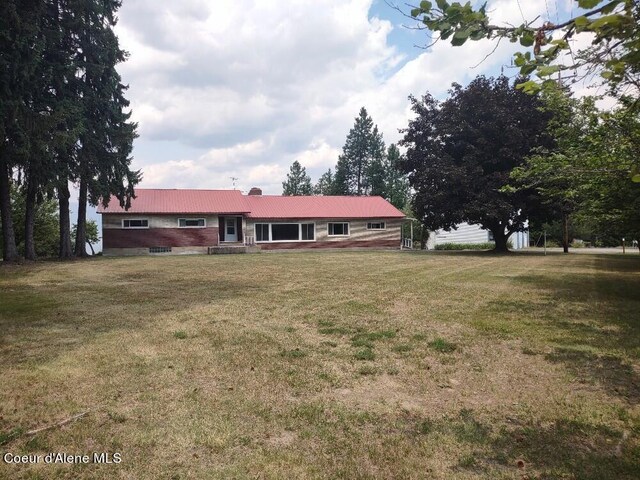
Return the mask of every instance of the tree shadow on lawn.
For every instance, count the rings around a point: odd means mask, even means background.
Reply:
[[[512,428],[503,428],[491,441],[488,461],[518,467],[518,462],[523,475],[532,470],[540,473],[531,478],[578,478],[586,480],[617,479],[634,479],[640,469],[640,449],[637,442],[637,438],[619,430],[600,425],[594,425],[572,420],[560,419],[549,425],[531,424],[517,425]]]
[[[521,276],[514,279],[529,284],[546,293],[549,298],[550,312],[544,316],[555,333],[549,341],[560,345],[554,352],[546,355],[547,360],[556,363],[562,363],[582,381],[600,383],[610,395],[623,397],[632,404],[640,403],[640,376],[624,358],[640,359],[640,275],[635,274],[640,263],[617,258],[599,256],[595,261],[595,274],[589,275],[570,273],[556,273]],[[594,268],[593,258],[575,262],[576,267]]]
[[[581,382],[597,383],[605,387],[609,394],[622,397],[634,405],[640,403],[640,377],[629,364],[623,362],[619,357],[606,355],[597,355],[586,351],[558,348],[552,353],[545,355],[546,359],[553,363],[563,363]]]
[[[414,422],[418,438],[423,435],[435,435],[439,443],[458,446],[455,450],[471,452],[460,456],[454,470],[471,471],[485,478],[535,478],[539,479],[574,478],[589,480],[614,479],[635,479],[640,468],[640,448],[636,431],[631,428],[625,430],[600,424],[564,418],[558,418],[550,422],[541,422],[510,417],[503,419],[477,421],[474,411],[463,409],[458,415],[429,419],[409,417],[405,419]],[[505,473],[515,474],[507,477]]]
[[[124,339],[129,331],[138,330],[157,320],[158,316],[218,304],[237,297],[250,295],[265,287],[253,282],[242,282],[217,279],[212,282],[202,282],[187,278],[169,281],[158,281],[157,275],[135,275],[135,282],[125,274],[121,281],[76,285],[67,280],[65,285],[34,285],[15,284],[0,289],[0,357],[3,365],[7,367],[25,364],[36,365],[48,362],[59,356],[66,354],[106,333],[121,331]]]

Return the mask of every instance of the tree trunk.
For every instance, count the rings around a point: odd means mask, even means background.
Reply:
[[[4,159],[0,158],[0,213],[2,226],[3,242],[3,257],[4,261],[9,262],[15,261],[19,259],[18,253],[15,240],[15,234],[13,225],[11,208],[9,168]]]
[[[25,203],[25,258],[29,260],[36,260],[36,255],[34,237],[34,230],[36,207],[36,203],[37,189],[32,179],[31,175],[27,175],[27,189]]]
[[[62,259],[68,259],[73,257],[73,254],[70,235],[70,224],[69,201],[70,195],[66,179],[64,179],[64,184],[58,188],[59,207],[60,235],[59,257]]]
[[[88,241],[89,248],[90,246],[91,254],[91,255],[95,256],[95,252],[93,247],[91,243],[89,242]]]
[[[87,183],[85,179],[81,179],[79,188],[78,207],[75,246],[75,253],[76,257],[87,257],[88,255],[86,249],[86,216],[87,194]]]
[[[494,252],[503,253],[509,253],[508,244],[508,239],[510,235],[505,234],[504,229],[501,225],[498,229],[491,230],[493,234],[495,243]]]
[[[420,241],[421,245],[420,250],[425,250],[427,246],[427,244],[429,237],[429,233],[427,228],[423,225],[421,231]]]
[[[569,253],[569,215],[567,214],[563,214],[562,219],[563,238],[562,240],[563,248],[563,252],[565,253]]]

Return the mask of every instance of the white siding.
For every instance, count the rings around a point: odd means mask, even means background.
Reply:
[[[104,229],[122,229],[122,219],[147,219],[149,222],[149,228],[179,228],[179,218],[205,218],[207,228],[218,227],[218,216],[209,215],[185,214],[181,215],[139,214],[102,214],[102,224]]]
[[[479,225],[475,224],[462,223],[457,226],[459,228],[450,231],[440,230],[431,235],[432,239],[428,248],[433,248],[437,245],[447,243],[466,243],[475,244],[489,242],[489,232],[485,230]],[[510,241],[514,250],[529,247],[529,231],[517,232],[511,235]]]
[[[444,230],[438,230],[435,234],[435,244],[454,243],[468,243],[475,244],[489,242],[489,231],[482,229],[479,225],[462,223],[457,225],[457,229],[453,229],[448,232]]]

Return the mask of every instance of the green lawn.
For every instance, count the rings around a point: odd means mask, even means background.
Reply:
[[[632,479],[640,470],[640,256],[513,254],[505,257],[479,253],[306,252],[271,254],[102,259],[79,262],[0,267],[0,453],[22,454],[119,452],[123,462],[115,465],[8,465],[0,460],[0,478],[180,479],[185,478],[495,478]],[[89,412],[76,421],[28,436],[27,431],[48,426],[83,412]]]

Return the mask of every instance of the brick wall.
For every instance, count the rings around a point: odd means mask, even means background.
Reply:
[[[311,249],[334,248],[349,248],[362,247],[385,248],[399,248],[400,244],[400,240],[371,239],[372,240],[350,240],[337,241],[299,242],[285,242],[263,243],[258,244],[262,250],[291,249]]]
[[[103,246],[105,249],[112,248],[130,248],[167,247],[214,246],[218,244],[218,227],[211,228],[160,228],[138,229],[125,229],[103,228]]]

